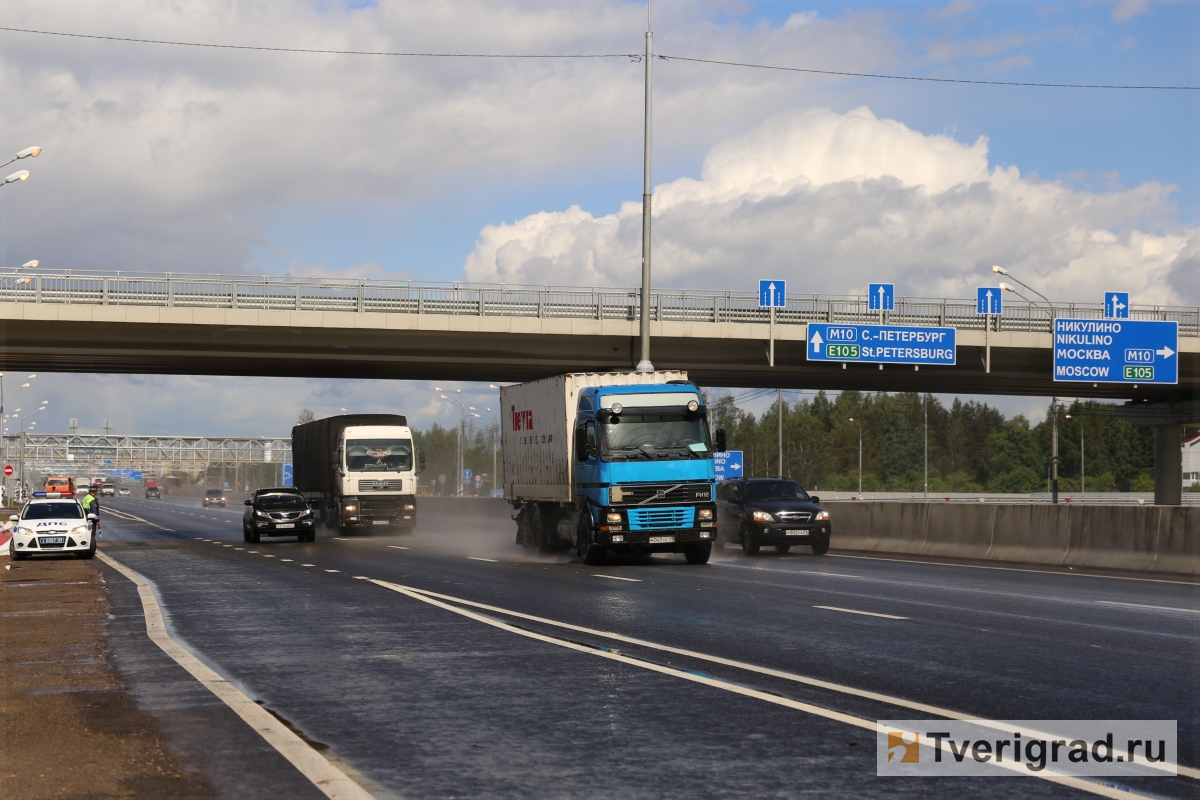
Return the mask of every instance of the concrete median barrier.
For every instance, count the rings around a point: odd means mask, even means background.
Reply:
[[[836,550],[915,555],[1027,564],[1082,567],[1197,575],[1197,541],[1200,536],[1200,507],[1015,504],[952,504],[888,502],[833,502],[824,504],[830,510],[834,522],[832,546]]]

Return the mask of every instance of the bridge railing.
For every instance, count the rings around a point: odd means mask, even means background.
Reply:
[[[59,272],[0,269],[0,302],[49,304],[379,313],[639,321],[640,315],[639,290],[626,288],[483,284],[305,278],[243,275]],[[776,325],[796,325],[810,322],[885,323],[912,325],[941,325],[982,330],[986,323],[970,299],[897,297],[894,311],[871,310],[866,296],[792,294],[775,314]],[[759,307],[756,292],[661,289],[651,291],[650,316],[655,321],[768,323],[771,311]],[[1004,315],[991,317],[992,331],[1050,332],[1055,318],[1102,318],[1103,309],[1100,303],[1067,303],[1041,304],[1006,302]],[[1132,319],[1175,320],[1183,336],[1200,336],[1200,309],[1194,307],[1134,306],[1129,310]]]

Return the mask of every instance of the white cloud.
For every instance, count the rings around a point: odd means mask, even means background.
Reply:
[[[1114,20],[1122,22],[1127,21],[1135,16],[1144,13],[1148,10],[1148,4],[1147,0],[1119,0],[1114,9],[1112,16]]]
[[[1187,276],[1179,271],[1182,259],[1196,252],[1198,232],[1174,220],[1169,187],[1151,182],[1125,190],[1095,192],[1021,175],[1016,167],[989,166],[986,139],[965,144],[943,135],[926,135],[860,108],[845,114],[820,109],[785,113],[711,148],[699,180],[684,178],[656,187],[654,203],[654,265],[656,286],[746,288],[758,275],[787,276],[801,292],[860,293],[870,280],[893,279],[906,294],[966,297],[992,264],[1003,264],[1047,295],[1065,300],[1096,301],[1106,288],[1126,287],[1138,303],[1187,303]],[[578,206],[485,227],[463,269],[468,280],[519,283],[636,285],[639,279],[641,203],[626,202],[617,213],[596,217]]]

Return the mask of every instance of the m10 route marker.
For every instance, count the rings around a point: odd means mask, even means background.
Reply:
[[[1178,323],[1171,321],[1152,321],[1119,319],[1056,319],[1054,334],[1054,381],[1091,382],[1091,383],[1176,384],[1178,380]]]
[[[835,361],[880,364],[954,365],[956,358],[956,332],[954,328],[893,325],[809,323],[806,352],[809,361]]]

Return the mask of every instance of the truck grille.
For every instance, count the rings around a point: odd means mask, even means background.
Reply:
[[[404,512],[412,515],[413,511],[403,512],[404,498],[398,496],[376,497],[359,497],[360,515],[367,518],[399,518]]]
[[[376,479],[366,479],[357,481],[358,492],[402,491],[403,481],[399,479],[392,480]]]
[[[694,527],[695,508],[691,507],[643,508],[630,508],[628,512],[629,526],[631,530],[651,530],[689,528]]]
[[[681,503],[710,502],[712,498],[712,489],[709,483],[685,483],[681,484],[656,484],[613,487],[610,491],[610,500],[612,505],[634,506]],[[617,500],[615,496],[617,488],[621,491],[621,499]]]

